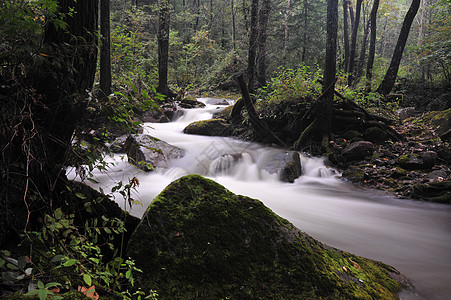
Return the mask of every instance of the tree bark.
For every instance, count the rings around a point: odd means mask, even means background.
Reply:
[[[291,11],[291,0],[287,0],[285,11],[284,22],[284,33],[283,46],[283,50],[282,54],[284,59],[286,58],[288,42],[289,34],[289,18]]]
[[[169,96],[168,80],[168,69],[169,47],[169,36],[170,14],[169,0],[159,0],[159,14],[158,35],[157,37],[158,41],[158,71],[159,76],[158,85],[157,91],[165,96]]]
[[[110,0],[100,0],[100,32],[101,36],[100,57],[100,96],[102,97],[106,97],[111,94],[111,67],[110,44]]]
[[[371,31],[370,40],[370,44],[368,58],[366,74],[367,80],[367,86],[366,88],[368,92],[371,91],[371,87],[372,73],[375,55],[376,42],[377,22],[377,13],[379,5],[379,0],[374,0],[372,9],[370,15],[370,27]]]
[[[267,32],[267,28],[270,10],[271,0],[263,0],[262,5],[259,12],[258,48],[257,67],[257,79],[258,87],[262,87],[266,85],[266,50]]]
[[[232,26],[232,47],[233,51],[236,51],[236,32],[235,15],[234,0],[230,0],[231,8]]]
[[[364,30],[364,32],[359,59],[359,63],[356,70],[355,75],[355,79],[352,86],[356,86],[360,79],[363,74],[364,65],[365,61],[366,53],[368,42],[368,37],[370,24],[370,20],[368,20]]]
[[[349,45],[349,31],[348,10],[348,0],[343,0],[343,19],[344,49],[344,69],[347,74],[348,71],[350,46]]]
[[[258,12],[259,0],[252,0],[251,7],[251,12],[250,31],[249,38],[248,61],[248,67],[247,71],[248,77],[248,89],[250,93],[255,93],[255,76],[256,54],[257,49],[258,27]]]
[[[351,43],[349,60],[348,75],[348,80],[347,84],[351,87],[353,80],[353,75],[355,63],[356,50],[357,46],[357,41],[358,29],[360,21],[361,10],[362,2],[364,0],[357,0],[356,7],[356,12],[355,19],[353,25],[351,39]]]
[[[307,33],[308,27],[308,0],[304,0],[303,2],[304,6],[303,8],[304,22],[303,41],[302,53],[301,57],[301,61],[304,62],[306,61],[307,41],[308,37]]]
[[[403,53],[409,34],[412,23],[418,11],[421,1],[422,0],[412,0],[412,3],[405,17],[398,39],[392,58],[390,65],[384,78],[377,90],[377,92],[384,95],[389,94],[393,87],[396,79]]]
[[[334,0],[327,0],[327,30],[326,51],[326,55],[324,73],[324,80],[323,91],[324,97],[317,112],[320,118],[316,118],[320,121],[320,129],[323,139],[322,147],[327,147],[326,138],[328,143],[331,130],[332,109],[336,73],[336,59],[337,47],[338,25],[338,1]]]

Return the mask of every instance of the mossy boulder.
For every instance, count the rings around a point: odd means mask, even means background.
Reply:
[[[434,129],[437,135],[439,135],[442,140],[447,141],[451,141],[451,108],[443,111],[434,111],[430,112],[423,116],[422,121]]]
[[[189,134],[209,136],[231,136],[231,126],[222,119],[209,119],[211,120],[197,121],[189,124],[183,131],[183,133]]]
[[[342,173],[342,177],[349,181],[356,183],[359,182],[363,181],[365,177],[365,173],[364,169],[357,167],[350,167],[350,168],[346,170]]]
[[[427,152],[405,154],[399,157],[397,163],[403,168],[411,170],[420,169],[431,169],[435,165],[437,158],[437,153],[433,151],[425,151]]]
[[[230,120],[233,107],[233,105],[230,105],[213,114],[213,118],[215,119],[219,119]]]
[[[352,143],[343,150],[342,155],[345,158],[350,161],[356,160],[360,160],[366,157],[371,156],[374,152],[374,144],[368,141],[357,141],[359,142],[354,142]]]
[[[160,299],[395,299],[403,285],[392,278],[401,274],[390,266],[331,248],[315,240],[275,214],[260,201],[232,193],[214,181],[195,175],[189,175],[170,184],[149,206],[129,244],[128,255],[134,259],[138,268],[144,272],[137,275],[136,285],[143,289],[157,289]]]
[[[391,139],[390,138],[390,137],[385,131],[378,127],[369,127],[364,131],[363,135],[365,139],[366,140],[376,144],[382,144]]]
[[[410,190],[409,196],[415,199],[419,199],[434,202],[450,204],[451,202],[451,180],[446,180],[444,181],[437,181],[425,184],[421,183],[414,185]]]

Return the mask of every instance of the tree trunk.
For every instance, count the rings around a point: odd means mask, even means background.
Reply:
[[[111,94],[111,67],[110,44],[110,0],[100,0],[100,32],[101,36],[100,57],[100,93],[101,97],[106,97]]]
[[[266,50],[267,32],[267,28],[270,10],[270,4],[271,6],[270,0],[263,0],[259,13],[258,49],[257,68],[258,66],[257,75],[257,79],[258,87],[262,87],[266,85]]]
[[[322,147],[327,147],[326,140],[328,144],[331,129],[332,109],[336,72],[337,34],[338,36],[338,1],[334,0],[327,0],[327,29],[326,52],[326,57],[325,61],[323,90],[324,96],[317,113],[320,115],[318,119],[320,123],[321,132],[323,139]]]
[[[158,67],[159,75],[158,86],[157,91],[165,96],[169,96],[168,80],[168,69],[169,47],[169,36],[170,14],[169,0],[159,0],[159,13],[158,36],[157,35],[158,43]]]
[[[308,0],[305,0],[303,1],[304,5],[303,11],[304,19],[304,24],[303,39],[303,43],[301,59],[302,62],[305,62],[306,58],[307,41],[308,37],[307,33],[308,27]]]
[[[372,70],[373,68],[375,53],[376,36],[377,24],[377,13],[379,5],[379,0],[374,0],[372,9],[370,15],[370,27],[371,31],[370,40],[370,45],[368,58],[366,74],[367,80],[367,88],[366,88],[368,92],[371,91]]]
[[[418,11],[421,1],[422,0],[412,0],[412,3],[405,17],[398,39],[392,58],[390,65],[384,78],[377,90],[378,93],[385,95],[389,93],[392,89],[394,85],[403,53],[409,34],[412,23]]]
[[[348,10],[348,0],[343,0],[343,16],[344,46],[344,69],[347,74],[348,71],[350,46],[349,45],[349,31]]]
[[[351,87],[353,80],[353,75],[355,63],[356,50],[357,46],[357,41],[358,29],[360,20],[362,1],[364,0],[357,0],[356,8],[356,12],[355,19],[353,24],[351,40],[351,44],[349,60],[348,75],[348,80],[347,84]]]
[[[247,69],[248,77],[248,89],[250,93],[255,93],[255,76],[256,54],[257,49],[258,27],[257,23],[258,21],[258,8],[259,0],[252,0],[251,9],[251,14],[250,33],[249,38],[248,61],[248,71]]]
[[[289,34],[289,18],[291,11],[291,0],[287,0],[285,12],[284,23],[284,33],[282,57],[285,59],[286,58],[288,42]]]
[[[368,43],[368,36],[369,32],[370,20],[368,20],[364,30],[363,40],[362,42],[360,54],[359,59],[359,63],[356,70],[355,74],[355,79],[352,86],[356,86],[360,79],[363,73],[364,66],[366,54],[366,51]]]
[[[232,26],[232,47],[233,51],[236,51],[236,32],[235,15],[234,0],[230,0],[231,8]]]

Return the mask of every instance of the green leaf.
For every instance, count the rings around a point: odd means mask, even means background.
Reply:
[[[75,196],[83,200],[87,198],[86,197],[84,194],[80,193],[76,193],[75,195],[77,195]]]
[[[57,255],[53,257],[51,261],[52,263],[59,262],[62,260],[64,256],[62,255]]]
[[[88,274],[84,274],[83,277],[84,282],[88,285],[86,286],[91,286],[92,283],[92,279],[90,275]]]
[[[37,285],[38,289],[44,289],[45,287],[43,283],[41,282],[43,281],[38,281]]]
[[[20,269],[24,269],[26,267],[27,261],[25,257],[24,256],[20,256],[22,257],[19,257],[18,262],[18,266]]]
[[[46,289],[59,286],[61,286],[63,285],[57,282],[49,282],[51,283],[47,283],[45,286]]]
[[[73,265],[78,261],[75,259],[70,259],[64,263],[63,266],[68,267]]]

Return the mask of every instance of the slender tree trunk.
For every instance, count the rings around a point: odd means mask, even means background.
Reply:
[[[111,66],[110,43],[110,0],[100,0],[100,32],[101,36],[100,57],[100,93],[102,97],[106,97],[111,94]]]
[[[291,13],[291,0],[287,0],[285,12],[284,23],[284,31],[283,50],[283,56],[284,60],[286,58],[288,42],[289,34],[289,17]]]
[[[308,34],[307,35],[308,27],[308,0],[304,0],[304,5],[303,9],[304,21],[303,40],[303,45],[302,50],[301,61],[304,62],[306,61],[306,54]]]
[[[379,5],[379,0],[374,0],[373,5],[370,16],[370,26],[371,32],[370,41],[370,45],[368,58],[366,74],[367,80],[367,88],[366,88],[368,92],[371,91],[371,87],[372,73],[375,55],[376,42],[377,22],[377,13]]]
[[[391,91],[394,85],[403,53],[409,34],[412,23],[418,11],[421,1],[422,0],[412,0],[412,3],[405,17],[398,39],[392,58],[390,65],[384,78],[377,90],[378,93],[386,95]]]
[[[357,41],[358,29],[360,21],[361,10],[362,2],[364,0],[357,0],[356,8],[356,12],[355,19],[353,24],[353,28],[351,39],[351,44],[349,60],[348,77],[348,85],[351,86],[353,81],[353,75],[355,63],[356,50],[357,46]]]
[[[267,32],[267,28],[270,10],[271,2],[270,0],[263,0],[262,5],[259,12],[259,24],[258,29],[259,27],[258,38],[258,54],[257,63],[258,61],[257,70],[257,82],[259,87],[262,87],[266,85],[266,50]]]
[[[243,14],[244,27],[247,34],[249,31],[249,23],[248,18],[249,12],[249,8],[247,4],[247,0],[242,0],[242,16]]]
[[[158,92],[166,96],[169,96],[168,79],[168,68],[169,46],[169,36],[170,14],[169,0],[159,0],[159,13],[158,36],[157,35],[158,43],[158,69],[159,73],[158,88],[157,87]]]
[[[327,30],[326,55],[324,73],[324,80],[323,89],[324,97],[318,110],[321,132],[323,139],[322,147],[327,147],[331,130],[332,109],[336,72],[336,59],[337,47],[338,25],[338,1],[334,0],[327,0]]]
[[[352,6],[350,4],[349,6],[350,0],[348,3],[349,12],[351,27],[351,32],[352,32],[354,27],[355,21],[354,11]]]
[[[364,65],[365,61],[366,53],[368,42],[369,29],[370,25],[370,20],[368,20],[364,30],[363,40],[362,42],[361,49],[359,57],[359,63],[356,70],[355,74],[355,79],[353,83],[354,86],[356,86],[360,79],[363,74]]]
[[[347,74],[348,71],[350,46],[349,45],[349,31],[348,10],[348,0],[343,0],[343,19],[344,49],[344,69]]]
[[[236,51],[236,32],[235,15],[234,0],[230,0],[231,9],[232,25],[232,47],[233,51]]]
[[[251,16],[250,31],[249,38],[248,61],[248,71],[247,69],[248,77],[248,89],[250,93],[255,93],[255,76],[256,54],[257,49],[258,29],[258,12],[259,0],[252,0],[251,7]]]

